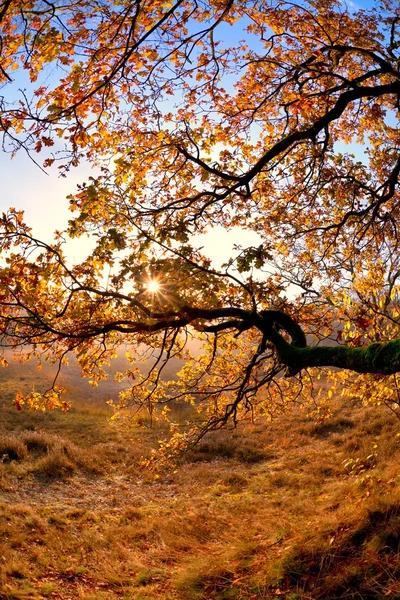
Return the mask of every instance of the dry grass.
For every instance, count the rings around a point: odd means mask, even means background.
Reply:
[[[79,471],[95,474],[103,472],[102,462],[95,459],[94,453],[71,442],[57,435],[52,435],[46,432],[25,431],[16,436],[0,435],[0,455],[2,459],[2,484],[4,489],[7,471],[6,464],[15,461],[19,462],[8,469],[8,474],[16,476],[20,478],[32,473],[36,476],[51,479],[64,479]]]
[[[163,433],[159,431],[122,431],[106,422],[104,409],[80,405],[69,413],[22,414],[3,410],[0,442],[8,458],[0,466],[0,568],[0,598],[111,600],[265,600],[280,597],[291,600],[400,597],[400,487],[399,423],[380,409],[340,405],[330,421],[318,425],[300,413],[280,418],[272,424],[241,425],[236,431],[214,433],[182,460],[178,470],[156,479],[139,468],[140,459]],[[8,456],[14,448],[16,459]]]
[[[0,435],[0,452],[1,462],[20,461],[27,457],[28,451],[26,446],[23,441],[13,436],[5,435]]]

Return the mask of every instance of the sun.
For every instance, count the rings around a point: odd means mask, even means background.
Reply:
[[[147,284],[146,287],[147,287],[147,291],[153,294],[155,294],[159,292],[160,290],[160,283],[155,279],[150,279]]]

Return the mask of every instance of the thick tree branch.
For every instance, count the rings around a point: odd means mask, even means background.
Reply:
[[[277,348],[279,359],[290,369],[292,374],[306,368],[315,367],[332,367],[350,370],[360,373],[372,373],[386,375],[394,374],[400,372],[400,338],[384,343],[376,342],[368,346],[355,348],[347,346],[332,346],[297,348],[289,344],[283,339],[278,342]]]
[[[340,95],[334,106],[310,126],[303,129],[294,131],[272,146],[242,178],[242,184],[249,183],[271,160],[287,150],[295,143],[308,139],[315,140],[320,132],[326,128],[331,123],[339,118],[344,112],[350,103],[363,98],[376,98],[388,94],[400,95],[400,81],[395,81],[391,83],[373,86],[360,86],[355,89],[347,91]]]

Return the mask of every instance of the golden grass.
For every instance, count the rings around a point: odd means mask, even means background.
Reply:
[[[2,463],[8,462],[15,460],[20,461],[27,457],[28,451],[26,446],[23,441],[19,439],[14,436],[6,435],[0,435],[0,459]]]
[[[400,597],[400,487],[399,423],[389,414],[372,407],[338,405],[331,420],[317,424],[300,412],[282,417],[271,423],[243,424],[235,431],[214,433],[180,461],[179,469],[156,478],[140,469],[140,459],[159,439],[162,431],[121,430],[105,420],[105,410],[91,403],[67,413],[20,413],[2,409],[0,435],[5,448],[25,448],[16,459],[6,459],[0,468],[0,598],[112,600],[248,600],[282,598],[289,600]]]

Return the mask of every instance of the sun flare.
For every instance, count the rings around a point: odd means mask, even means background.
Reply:
[[[154,294],[159,292],[160,290],[160,283],[155,279],[151,279],[147,284],[147,291]]]

